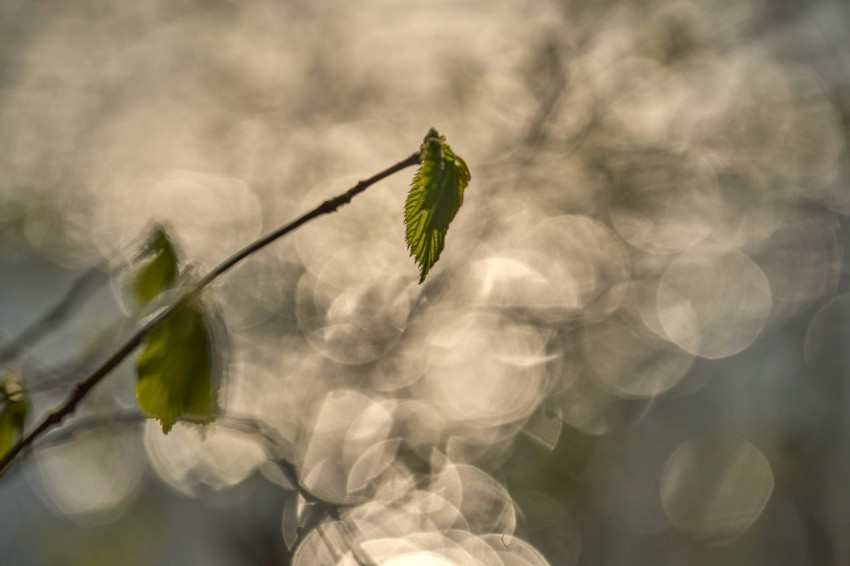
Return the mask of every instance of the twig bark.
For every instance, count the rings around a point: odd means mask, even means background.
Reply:
[[[72,393],[61,405],[48,413],[38,425],[14,444],[7,453],[0,458],[0,474],[4,473],[20,452],[29,446],[46,432],[59,424],[76,410],[79,403],[88,395],[91,390],[129,356],[142,342],[145,336],[165,320],[182,304],[196,297],[215,280],[246,258],[317,217],[334,212],[372,185],[397,172],[419,163],[420,153],[416,152],[399,162],[369,178],[361,181],[344,193],[323,202],[312,210],[248,245],[225,260],[210,271],[184,295],[145,324],[119,347],[112,355],[84,379],[77,384]]]

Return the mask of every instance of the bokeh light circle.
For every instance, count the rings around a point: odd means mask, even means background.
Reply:
[[[114,520],[140,490],[144,471],[142,454],[137,442],[98,431],[93,431],[76,436],[73,443],[62,444],[40,450],[34,456],[35,472],[33,479],[38,493],[55,513],[67,516],[78,524],[92,526],[109,523]]]
[[[661,479],[661,501],[668,518],[677,529],[696,540],[713,543],[728,543],[743,534],[759,517],[767,504],[774,486],[773,472],[766,458],[753,444],[742,438],[713,435],[692,439],[680,445],[673,453],[665,464]]]
[[[485,312],[472,312],[461,316],[447,309],[434,322],[427,340],[427,347],[423,358],[428,364],[424,376],[416,385],[421,391],[449,421],[475,427],[489,427],[514,422],[530,415],[539,405],[546,391],[547,381],[545,365],[550,359],[544,352],[545,334],[539,329],[512,321],[495,313]]]
[[[310,343],[318,352],[339,363],[358,364],[376,360],[392,347],[405,329],[415,296],[415,281],[397,272],[394,267],[401,264],[394,249],[379,240],[345,247],[331,254],[315,273],[305,271],[298,284],[296,298],[296,311],[299,326]]]
[[[607,387],[617,394],[626,397],[653,397],[665,392],[677,384],[685,375],[693,363],[693,356],[658,340],[652,340],[640,335],[615,317],[597,324],[586,327],[583,336],[584,351],[588,361],[598,379]]]
[[[711,246],[690,250],[680,256],[669,265],[659,283],[657,294],[657,307],[658,317],[668,338],[684,350],[698,356],[714,359],[730,356],[747,348],[760,334],[771,312],[772,298],[768,280],[759,266],[746,255],[734,249]]]
[[[144,444],[153,467],[160,478],[173,488],[188,495],[198,496],[208,488],[219,490],[233,486],[245,479],[267,458],[257,440],[249,435],[231,430],[222,425],[209,425],[203,432],[198,426],[177,423],[168,435],[164,435],[157,421],[150,420],[146,425],[144,435]]]

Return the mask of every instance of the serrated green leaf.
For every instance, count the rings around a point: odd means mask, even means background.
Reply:
[[[194,420],[211,421],[217,410],[217,390],[221,378],[214,373],[221,370],[216,362],[209,315],[199,302],[181,303],[175,311],[145,337],[142,350],[136,364],[137,375],[136,394],[140,409],[160,422],[164,433],[168,433],[176,421],[183,417],[190,417]]]
[[[0,455],[4,455],[21,436],[29,410],[29,402],[25,395],[18,385],[13,380],[7,380],[3,388],[3,407],[0,411]]]
[[[135,301],[141,306],[146,305],[163,291],[171,286],[178,277],[178,257],[170,237],[163,227],[158,226],[154,231],[144,249],[142,256],[142,264],[133,277],[133,292]]]
[[[464,191],[471,178],[469,171],[463,159],[456,155],[445,142],[445,138],[432,128],[427,134],[421,147],[421,164],[414,177],[405,204],[405,218],[406,240],[410,254],[415,260],[420,269],[420,283],[424,282],[428,273],[439,258],[445,244],[445,236],[449,226],[463,203]]]

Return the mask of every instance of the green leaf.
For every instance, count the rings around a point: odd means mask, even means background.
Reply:
[[[163,431],[166,435],[178,419],[186,417],[205,422],[212,421],[218,408],[217,402],[221,365],[215,357],[209,314],[198,301],[180,303],[172,314],[165,319],[146,336],[136,366],[137,373],[136,396],[141,410],[160,421]]]
[[[436,130],[431,127],[421,147],[421,164],[413,179],[405,205],[405,218],[406,240],[410,254],[415,260],[420,269],[420,283],[424,282],[428,273],[439,258],[445,244],[445,235],[449,226],[463,203],[464,190],[468,184],[471,177],[465,162],[453,152]]]
[[[0,455],[4,455],[21,436],[29,409],[29,402],[18,384],[11,377],[7,379],[2,389],[3,407],[0,411]]]
[[[163,227],[157,225],[142,253],[142,265],[136,273],[132,281],[134,298],[140,306],[146,305],[163,291],[171,286],[178,277],[178,257],[172,242],[169,236]]]

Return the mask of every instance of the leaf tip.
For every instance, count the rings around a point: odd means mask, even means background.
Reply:
[[[221,361],[220,344],[214,343],[214,327],[220,320],[201,303],[182,303],[143,339],[143,347],[136,362],[136,396],[139,407],[144,413],[157,419],[165,435],[169,432],[177,421],[186,420],[193,422],[214,420],[218,409],[217,401],[224,370]]]

